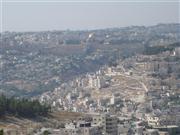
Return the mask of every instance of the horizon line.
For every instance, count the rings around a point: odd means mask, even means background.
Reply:
[[[149,25],[131,25],[119,27],[112,27],[100,28],[86,29],[67,29],[69,28],[65,29],[56,29],[52,30],[54,29],[50,30],[32,30],[18,31],[4,30],[6,31],[0,32],[1,33],[7,33],[5,32],[14,33],[21,33],[36,32],[46,32],[61,31],[75,31],[73,32],[78,31],[94,31],[99,30],[114,29],[128,28],[131,27],[151,27],[159,25],[169,25],[171,24],[176,25],[180,25],[180,22],[173,22],[171,23],[160,23]]]
[[[68,1],[64,0],[51,0],[53,1],[47,0],[36,0],[38,1],[33,0],[29,0],[25,1],[21,0],[10,0],[4,1],[2,0],[2,3],[180,3],[180,1],[176,0],[170,1],[171,0],[166,1],[168,0],[153,0],[149,1],[139,0],[136,1],[132,0],[111,0],[113,1],[107,0],[89,0],[85,1],[81,0],[66,0]]]

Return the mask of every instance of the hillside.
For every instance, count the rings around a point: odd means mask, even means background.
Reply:
[[[136,26],[121,28],[104,29],[87,31],[55,31],[33,32],[5,32],[1,34],[2,37],[0,53],[0,91],[9,95],[30,97],[28,96],[35,96],[46,91],[52,91],[57,86],[68,80],[70,80],[79,75],[95,71],[104,65],[114,62],[118,59],[122,59],[139,53],[143,53],[146,48],[155,46],[165,46],[179,41],[180,37],[180,34],[178,30],[180,28],[180,24],[161,24],[148,27],[140,26]]]

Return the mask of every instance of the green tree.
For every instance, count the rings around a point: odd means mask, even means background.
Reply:
[[[0,131],[0,135],[4,135],[4,132],[2,128]]]
[[[46,129],[43,133],[43,135],[49,135],[51,133],[48,131]]]

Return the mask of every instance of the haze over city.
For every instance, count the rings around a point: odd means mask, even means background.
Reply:
[[[58,30],[67,30],[65,29],[79,30],[96,29],[118,27],[122,27],[136,25],[146,25],[144,26],[154,25],[160,23],[179,23],[179,2],[174,1],[170,2],[160,2],[160,0],[153,2],[147,1],[147,0],[143,2],[134,0],[134,2],[90,2],[86,1],[81,3],[74,0],[76,2],[53,2],[51,3],[46,0],[43,2],[33,2],[25,0],[24,2],[20,2],[14,1],[9,2],[6,0],[4,0],[3,5],[3,11],[2,15],[3,23],[3,31],[35,31]]]

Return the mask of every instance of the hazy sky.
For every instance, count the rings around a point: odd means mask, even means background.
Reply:
[[[145,0],[147,2],[99,2],[89,3],[85,0],[87,2],[79,3],[61,3],[48,3],[50,2],[44,3],[40,2],[38,3],[30,2],[24,3],[7,2],[7,0],[2,0],[4,1],[3,6],[2,19],[3,17],[3,31],[33,31],[54,30],[58,30],[71,29],[75,30],[84,29],[93,29],[115,27],[121,27],[133,25],[153,25],[159,23],[179,23],[179,6],[178,0],[175,2],[149,2]]]

